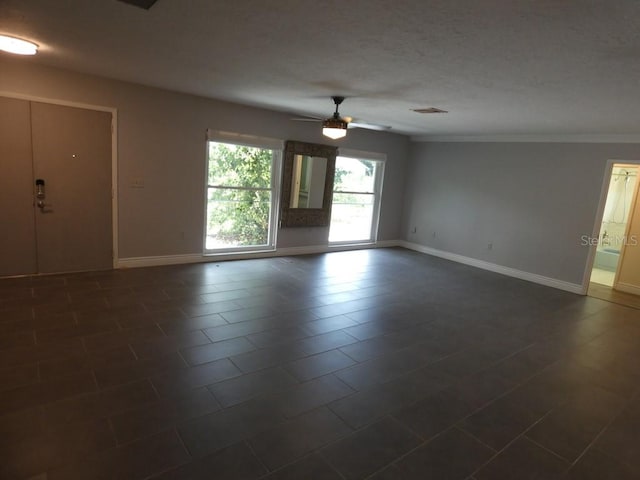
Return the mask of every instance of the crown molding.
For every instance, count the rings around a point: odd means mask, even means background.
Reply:
[[[640,134],[575,134],[573,135],[426,135],[410,136],[411,141],[425,143],[456,143],[469,142],[502,143],[607,143],[640,143]]]

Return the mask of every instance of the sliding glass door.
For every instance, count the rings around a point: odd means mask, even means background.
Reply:
[[[336,158],[336,165],[329,239],[330,244],[372,243],[376,242],[384,165],[384,161],[340,156]]]

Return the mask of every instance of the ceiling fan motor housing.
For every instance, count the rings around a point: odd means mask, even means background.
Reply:
[[[347,127],[347,122],[338,115],[340,114],[335,113],[334,116],[323,121],[323,128],[329,128],[346,129]]]
[[[331,118],[326,119],[323,123],[323,128],[331,128],[346,129],[348,122],[340,116],[338,109],[340,104],[344,101],[345,97],[339,96],[333,96],[331,97],[335,104],[336,109]]]

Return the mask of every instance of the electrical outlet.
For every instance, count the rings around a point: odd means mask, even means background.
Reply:
[[[488,250],[492,250],[493,249],[493,245],[491,242],[487,244],[489,245],[487,246]]]
[[[434,238],[436,238],[436,231],[433,231],[432,236]]]
[[[415,234],[417,231],[417,226],[413,226],[412,231],[411,229],[411,233]]]
[[[131,181],[130,186],[132,188],[145,188],[145,183],[143,179],[133,179],[135,180]]]

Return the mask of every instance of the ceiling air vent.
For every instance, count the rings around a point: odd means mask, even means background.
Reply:
[[[429,114],[444,113],[448,113],[448,111],[433,107],[428,107],[430,108],[426,108],[412,109],[414,112],[422,114]]]
[[[146,10],[148,10],[155,4],[157,0],[118,0],[124,3],[130,4]]]

